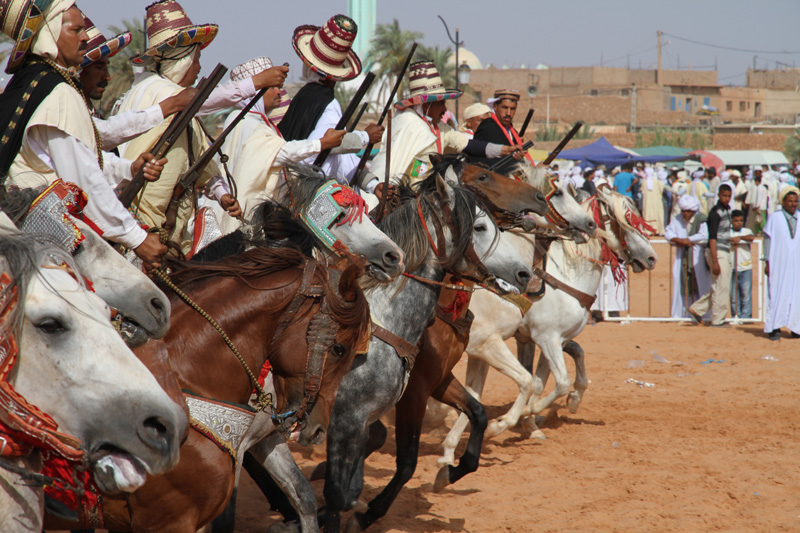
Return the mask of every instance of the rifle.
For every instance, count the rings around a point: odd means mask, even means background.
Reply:
[[[192,120],[213,91],[220,82],[228,69],[219,63],[209,78],[205,78],[197,85],[198,92],[187,107],[175,116],[166,130],[151,149],[150,151],[156,160],[162,159],[190,124]],[[144,167],[133,178],[129,184],[120,192],[119,199],[124,207],[129,208],[146,183],[144,176]]]
[[[519,137],[522,138],[532,118],[534,113],[534,109],[530,108],[528,112],[521,128],[518,133]]]
[[[399,74],[395,84],[379,119],[378,125],[382,125],[391,107],[396,94],[415,53],[418,44],[415,41],[412,45],[410,52]],[[353,177],[352,183],[358,183],[362,173],[370,156],[375,143],[370,143],[366,148]],[[386,186],[388,186],[389,178],[387,173],[386,182]]]
[[[499,159],[493,164],[489,168],[490,171],[494,171],[499,168],[501,168],[515,158],[513,154],[509,154]],[[534,146],[534,141],[527,141],[521,148],[524,153]]]
[[[389,117],[386,133],[386,147],[385,170],[388,181],[391,165],[391,149],[392,127],[392,113],[390,108]],[[383,192],[383,199],[381,200],[376,221],[381,221],[383,218],[388,196],[388,188],[386,185]]]
[[[357,126],[370,103],[365,102],[362,106],[352,123],[348,126],[347,131],[349,132],[353,132]]]
[[[340,130],[345,129],[375,78],[375,73],[369,72],[366,76],[361,85],[351,100],[348,106],[336,126],[335,130]],[[314,162],[315,166],[321,167],[331,152],[330,148],[319,153]]]
[[[568,143],[578,132],[584,123],[582,121],[578,121],[562,140],[556,148],[548,156],[542,163],[545,166],[550,165],[552,162],[564,148]]]
[[[180,178],[173,192],[173,196],[165,215],[166,219],[164,223],[164,228],[171,233],[176,221],[180,198],[186,190],[193,188],[205,167],[209,164],[214,156],[220,149],[226,138],[230,133],[248,113],[257,102],[261,100],[270,87],[266,87],[261,89],[239,113],[236,117]]]

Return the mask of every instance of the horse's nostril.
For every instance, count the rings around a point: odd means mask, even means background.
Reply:
[[[163,302],[158,298],[153,298],[150,303],[151,303],[152,307],[157,311],[159,315],[163,316],[167,313],[165,313],[165,308]]]
[[[657,258],[652,256],[650,257],[648,257],[647,261],[651,267],[656,265],[657,259]]]
[[[150,417],[145,420],[140,427],[138,433],[143,442],[152,448],[163,451],[169,450],[172,438],[172,434],[161,418],[157,417]]]
[[[596,224],[593,222],[589,222],[587,226],[588,228],[592,230],[596,228]]]
[[[522,270],[517,273],[517,279],[522,282],[526,282],[526,281],[530,280],[531,276],[530,272],[526,270]]]
[[[397,266],[400,262],[400,256],[394,251],[389,251],[384,254],[384,260],[385,264],[392,266]]]
[[[546,202],[546,199],[544,195],[540,192],[538,192],[536,196],[537,200],[541,202]]]

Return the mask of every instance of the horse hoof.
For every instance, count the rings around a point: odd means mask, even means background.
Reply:
[[[573,391],[568,395],[567,402],[567,406],[569,410],[572,414],[576,413],[578,409],[582,399],[581,395],[577,391]]]
[[[302,528],[299,522],[294,521],[292,522],[279,522],[274,524],[268,528],[267,533],[302,533]]]
[[[310,481],[320,480],[325,478],[326,463],[327,462],[323,461],[316,466],[312,472],[310,477]]]
[[[547,439],[545,435],[540,429],[536,429],[535,431],[531,432],[530,436],[529,434],[529,439],[534,440],[545,440]]]
[[[506,430],[508,426],[502,420],[501,422],[499,419],[490,421],[484,434],[484,438],[489,438],[494,437],[501,434]]]
[[[360,514],[366,512],[368,508],[368,504],[363,500],[362,499],[358,499],[350,508]]]
[[[450,465],[441,468],[437,474],[434,484],[433,491],[437,493],[441,492],[444,488],[451,484],[450,481]]]
[[[364,530],[361,525],[358,519],[361,513],[356,513],[351,516],[346,525],[346,530],[345,528],[346,533],[360,533]]]
[[[437,464],[440,466],[444,466],[448,465],[455,466],[454,458],[448,455],[446,455],[437,459]]]

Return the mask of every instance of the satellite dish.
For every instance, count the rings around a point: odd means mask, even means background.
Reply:
[[[528,96],[532,98],[537,96],[538,92],[538,89],[536,85],[530,85],[527,90],[527,92]]]

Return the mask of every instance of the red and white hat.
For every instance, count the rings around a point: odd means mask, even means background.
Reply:
[[[459,90],[445,88],[434,62],[430,60],[423,60],[412,63],[409,68],[409,86],[410,96],[395,103],[395,107],[400,110],[417,105],[429,102],[459,98],[463,93]]]
[[[353,79],[361,73],[362,67],[360,59],[351,49],[357,33],[357,25],[354,20],[344,15],[335,15],[322,27],[307,25],[296,28],[293,35],[292,44],[296,52],[300,57],[315,73],[336,81],[343,81]]]
[[[146,30],[148,38],[149,48],[143,53],[131,58],[131,63],[138,66],[150,65],[172,50],[199,44],[201,49],[207,47],[217,35],[219,28],[216,24],[208,24],[196,25],[192,23],[185,11],[176,0],[162,0],[147,6],[146,11]]]
[[[99,60],[104,57],[111,57],[120,51],[131,43],[132,37],[131,33],[126,31],[109,40],[105,38],[101,32],[96,27],[89,17],[83,14],[85,30],[89,38],[87,47],[88,51],[84,55],[84,59],[81,68],[85,67],[91,63]]]

